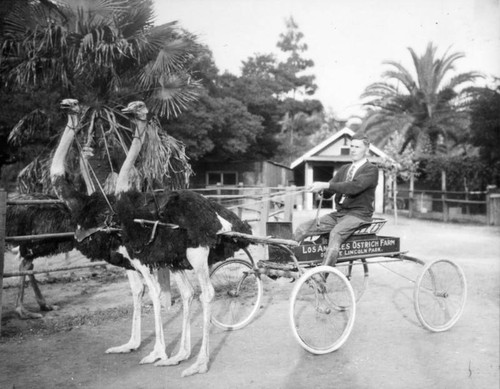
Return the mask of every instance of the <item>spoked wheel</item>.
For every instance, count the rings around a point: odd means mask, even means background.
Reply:
[[[466,280],[462,269],[456,264],[450,260],[442,259],[427,264],[418,278],[415,285],[414,294],[414,305],[418,319],[424,327],[433,332],[441,332],[449,329],[457,322],[463,311],[466,300],[467,292]]]
[[[358,302],[366,289],[368,282],[368,265],[365,259],[360,259],[362,260],[351,261],[343,263],[337,264],[336,268],[344,274],[351,285],[353,289],[356,301]]]
[[[353,327],[355,317],[356,303],[353,290],[348,280],[339,270],[329,266],[319,266],[308,271],[297,280],[292,292],[289,312],[292,331],[296,339],[303,348],[314,354],[325,354],[336,350],[341,347],[348,337]]]
[[[215,294],[213,301],[212,314],[211,320],[213,324],[222,329],[227,330],[237,330],[247,325],[258,311],[261,302],[263,290],[261,279],[253,272],[251,264],[245,260],[232,258],[219,263],[211,270],[210,278],[214,288]]]

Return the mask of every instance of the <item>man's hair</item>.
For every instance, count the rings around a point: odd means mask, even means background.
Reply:
[[[359,140],[363,141],[364,145],[367,147],[371,146],[370,145],[370,141],[368,137],[363,133],[357,133],[353,135],[352,140]]]

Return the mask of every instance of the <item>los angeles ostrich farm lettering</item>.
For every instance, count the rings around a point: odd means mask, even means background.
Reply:
[[[349,240],[341,245],[339,254],[339,258],[343,258],[365,256],[376,256],[377,254],[392,253],[399,251],[399,238],[391,237],[377,237],[369,239],[361,239]],[[298,260],[311,260],[323,258],[328,246],[325,244],[306,244],[298,247],[294,250]]]

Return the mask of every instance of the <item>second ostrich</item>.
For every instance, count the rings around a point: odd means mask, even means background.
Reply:
[[[69,232],[75,229],[68,209],[63,204],[51,204],[42,206],[30,205],[12,205],[7,207],[6,226],[6,236],[32,235],[61,232]],[[38,258],[61,253],[66,253],[72,250],[74,246],[73,238],[61,238],[44,241],[24,241],[19,244],[17,256],[20,260],[19,271],[33,270],[33,261]],[[20,277],[15,310],[21,319],[33,319],[42,318],[41,314],[31,312],[23,305],[25,284],[25,276]],[[34,275],[29,275],[30,283],[35,293],[36,300],[42,311],[50,311],[57,306],[48,305],[42,294]],[[55,197],[42,194],[32,193],[30,194],[18,194],[8,200],[55,200]]]
[[[138,259],[133,259],[134,267],[157,268],[167,267],[172,271],[179,288],[183,304],[183,320],[180,347],[176,355],[164,361],[160,361],[156,365],[173,365],[189,358],[191,351],[190,326],[190,308],[194,291],[185,271],[191,269],[195,272],[201,291],[200,299],[203,309],[203,333],[202,344],[196,362],[182,372],[183,376],[207,372],[209,357],[209,333],[211,314],[211,305],[214,295],[214,290],[209,277],[209,265],[233,255],[235,251],[247,245],[232,240],[218,233],[228,231],[236,231],[249,234],[251,230],[248,224],[242,221],[233,213],[217,203],[209,200],[201,195],[191,191],[183,190],[167,192],[157,199],[159,211],[155,213],[143,206],[143,195],[131,188],[130,181],[130,173],[139,154],[147,129],[147,107],[141,100],[129,104],[122,112],[133,115],[136,125],[136,130],[133,141],[117,180],[116,191],[117,211],[124,234],[123,238],[128,254]],[[169,229],[161,227],[150,229],[134,222],[134,219],[148,219],[178,225],[179,229]]]

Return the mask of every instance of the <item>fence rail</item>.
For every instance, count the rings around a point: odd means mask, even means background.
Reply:
[[[471,220],[483,222],[487,224],[499,224],[499,221],[490,220],[489,213],[493,206],[493,198],[490,192],[482,191],[458,191],[426,190],[397,189],[397,199],[396,203],[399,210],[407,210],[409,217],[417,217],[423,214],[440,214],[440,218],[446,222],[454,219],[463,220]],[[394,195],[393,191],[388,191],[388,203],[393,204]]]
[[[247,188],[239,187],[237,188],[212,188],[199,189],[195,191],[204,193],[206,197],[214,199],[227,207],[249,222],[258,222],[257,229],[261,235],[265,235],[266,224],[269,218],[291,221],[295,197],[297,191],[297,187],[285,187],[269,188],[257,187]],[[74,237],[74,232],[54,233],[18,236],[6,236],[6,216],[7,206],[24,205],[37,205],[62,204],[61,200],[8,200],[6,191],[0,189],[0,337],[1,333],[2,303],[3,285],[3,278],[15,277],[60,271],[64,271],[108,265],[106,262],[96,262],[85,265],[75,265],[56,268],[4,273],[4,265],[6,242],[19,242],[26,241],[70,238]]]

